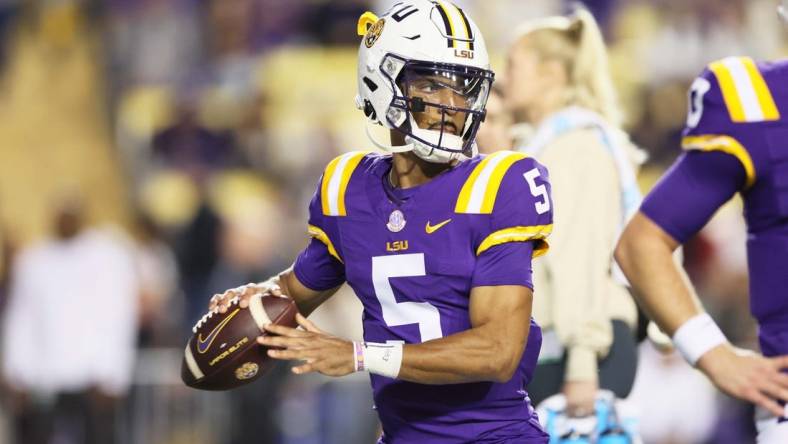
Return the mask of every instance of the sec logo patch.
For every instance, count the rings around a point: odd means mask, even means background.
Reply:
[[[370,27],[367,32],[364,38],[364,41],[367,48],[371,48],[380,36],[384,27],[385,23],[385,19],[381,18]]]

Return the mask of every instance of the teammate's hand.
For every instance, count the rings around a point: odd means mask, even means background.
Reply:
[[[747,350],[739,349],[728,344],[724,344],[716,347],[703,355],[697,363],[697,367],[704,372],[719,389],[730,395],[753,403],[767,409],[778,417],[784,416],[784,408],[780,406],[776,400],[788,401],[788,375],[781,372],[788,369],[788,356],[783,356],[767,358]]]
[[[223,293],[214,295],[210,300],[209,305],[209,310],[222,313],[226,312],[229,307],[230,303],[235,297],[239,297],[239,305],[242,309],[248,307],[248,300],[255,294],[282,296],[281,289],[273,278],[261,283],[250,283],[242,286],[227,290]]]
[[[593,415],[595,411],[595,401],[598,390],[598,381],[595,380],[591,381],[565,381],[562,391],[566,399],[566,412],[569,417],[583,417]]]
[[[304,330],[300,330],[268,323],[265,330],[278,336],[258,336],[257,342],[262,345],[282,348],[282,350],[268,349],[268,355],[273,358],[283,360],[299,360],[305,362],[293,368],[292,371],[297,374],[316,372],[329,376],[342,376],[355,372],[353,355],[354,351],[352,342],[328,334],[318,329],[316,325],[298,313],[296,319],[298,323]]]

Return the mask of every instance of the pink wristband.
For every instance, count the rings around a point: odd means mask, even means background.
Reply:
[[[354,367],[356,372],[365,371],[364,354],[364,344],[361,342],[353,341],[354,351]]]

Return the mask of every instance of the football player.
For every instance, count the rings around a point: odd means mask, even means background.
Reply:
[[[783,406],[788,398],[788,332],[788,88],[788,60],[760,64],[746,57],[730,57],[710,64],[690,87],[689,110],[682,145],[685,151],[651,192],[622,235],[616,250],[616,259],[634,287],[642,307],[673,340],[676,347],[689,362],[704,372],[718,388],[729,394],[755,403],[760,409],[756,419],[760,442],[788,443],[788,424]],[[759,341],[763,356],[732,347],[713,320],[705,313],[684,274],[672,259],[672,252],[701,229],[718,208],[737,193],[743,197],[748,233],[747,248],[752,313],[759,323]],[[784,17],[788,1],[784,1],[779,13]]]
[[[313,239],[290,268],[262,284],[252,284],[213,297],[210,308],[224,312],[231,297],[242,296],[242,300],[257,292],[288,295],[305,317],[347,282],[363,304],[364,342],[356,342],[332,336],[299,315],[300,330],[268,325],[267,330],[275,335],[257,339],[274,359],[303,361],[292,370],[299,375],[310,371],[338,377],[357,371],[370,372],[375,405],[383,427],[382,443],[448,442],[547,443],[524,388],[533,373],[541,342],[540,328],[531,320],[532,290],[530,261],[547,250],[545,239],[552,227],[550,189],[546,169],[525,154],[503,151],[484,157],[475,155],[475,134],[485,115],[485,105],[493,79],[482,33],[465,12],[448,1],[409,0],[397,3],[379,18],[366,12],[359,21],[358,95],[356,103],[370,122],[390,128],[390,143],[369,139],[390,155],[351,151],[331,161],[325,169],[309,208],[308,232]]]

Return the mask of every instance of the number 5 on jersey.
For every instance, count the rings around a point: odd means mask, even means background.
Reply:
[[[541,198],[541,201],[535,202],[535,208],[538,214],[544,214],[550,210],[550,204],[546,186],[544,184],[540,185],[536,185],[535,179],[540,176],[539,170],[536,167],[522,174],[528,183],[531,192],[534,197]]]
[[[389,327],[393,327],[410,324],[418,324],[422,342],[442,337],[440,314],[437,308],[427,302],[397,302],[395,296],[393,288],[389,279],[401,277],[417,277],[426,275],[424,253],[387,256],[372,257],[372,277],[376,295],[380,303],[384,320]]]

